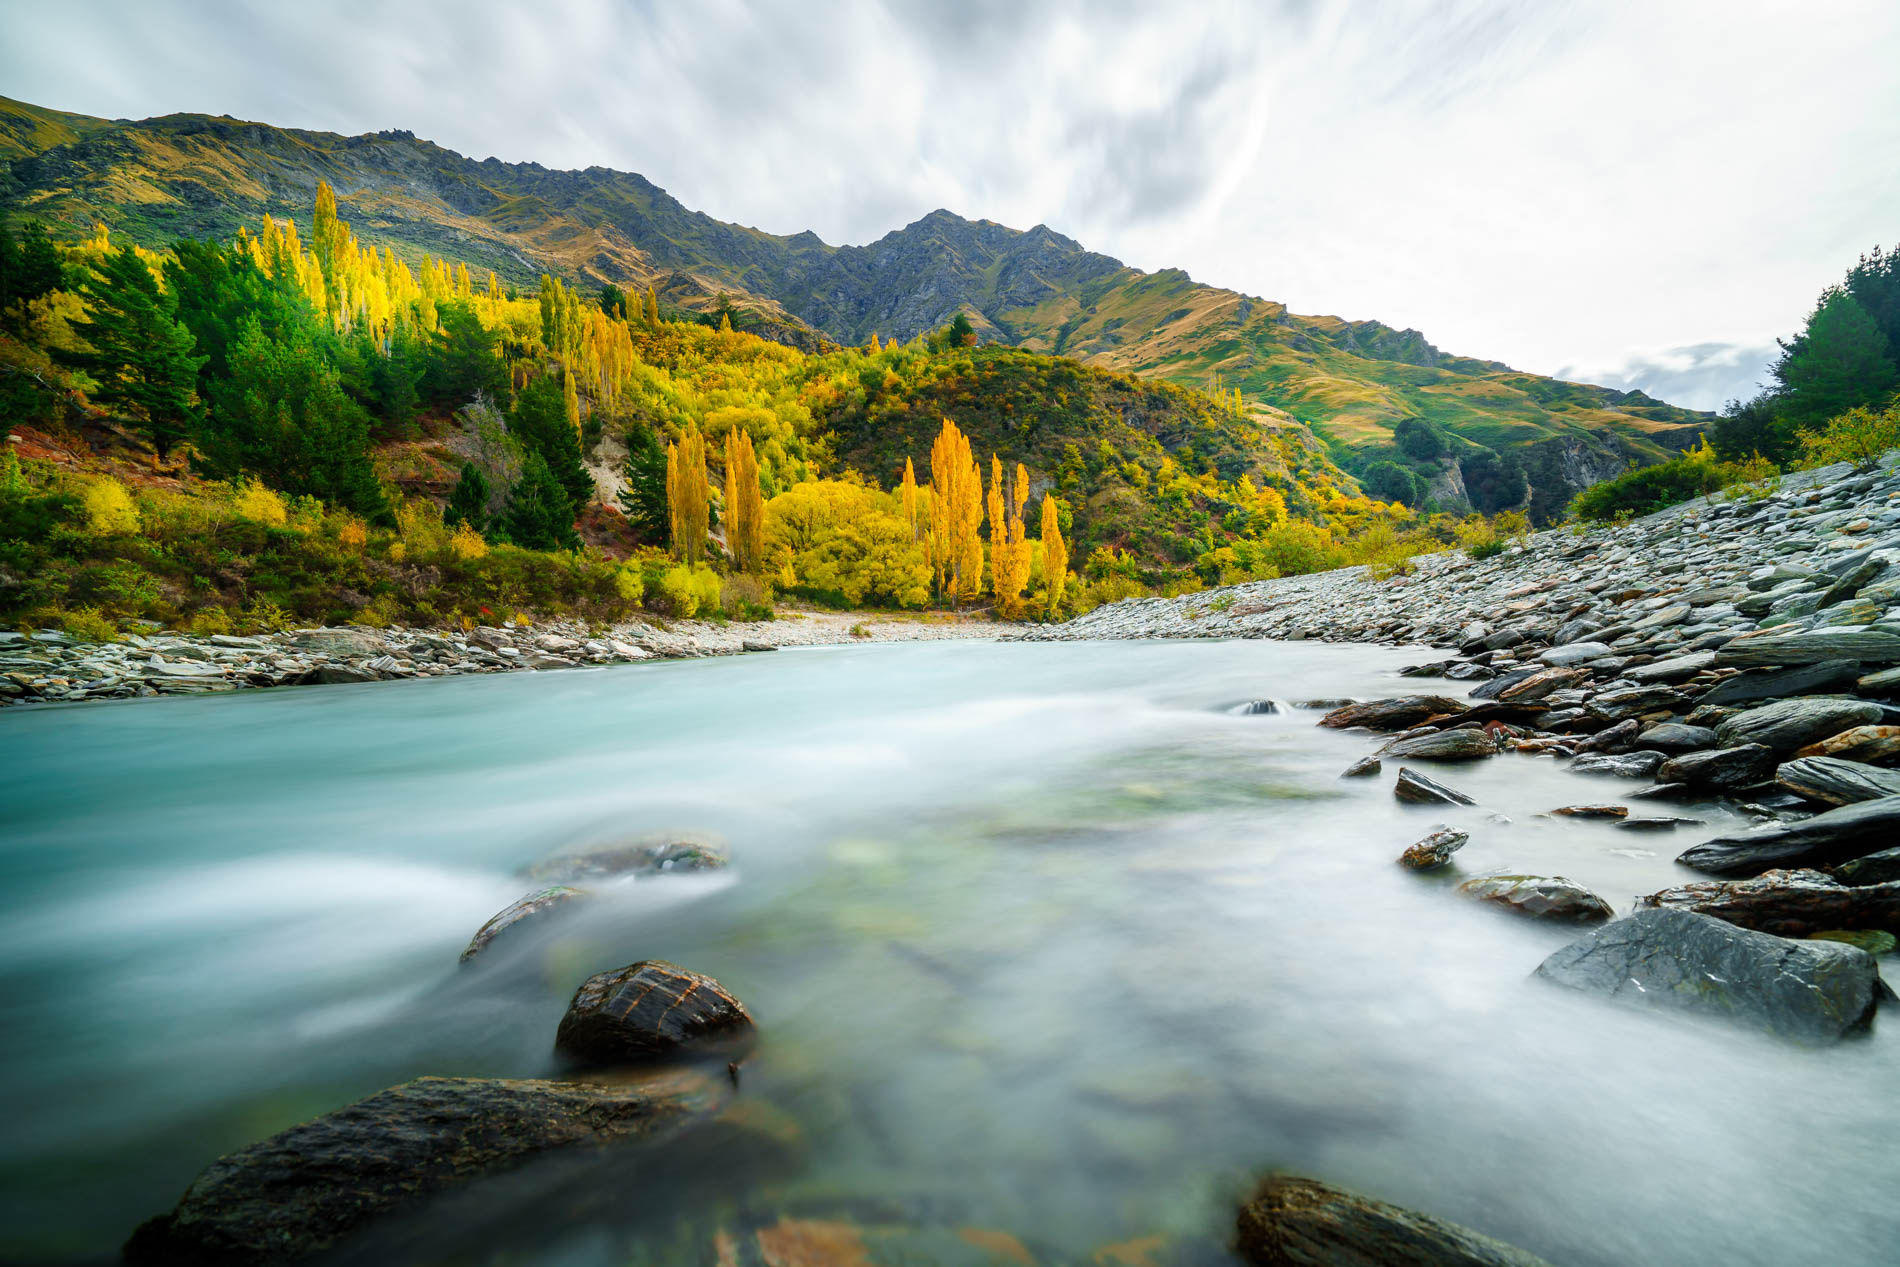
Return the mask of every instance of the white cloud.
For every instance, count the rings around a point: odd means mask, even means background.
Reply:
[[[1024,227],[1041,222],[1144,268],[1183,266],[1198,278],[1319,311],[1419,328],[1445,349],[1550,372],[1569,366],[1635,374],[1653,351],[1719,344],[1758,349],[1789,330],[1861,249],[1900,238],[1900,7],[1889,0],[1675,0],[1649,5],[1522,3],[1118,3],[627,3],[599,0],[511,6],[477,0],[385,6],[355,0],[323,6],[2,0],[9,37],[0,53],[1,91],[47,106],[126,117],[191,109],[348,133],[399,126],[476,157],[637,170],[700,211],[784,233],[810,228],[831,242],[866,242],[936,207]]]

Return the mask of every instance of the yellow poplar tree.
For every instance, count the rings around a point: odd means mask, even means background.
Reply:
[[[871,334],[868,346],[868,353],[874,355],[882,351],[877,333],[874,330]]]
[[[968,440],[947,417],[932,448],[929,549],[939,594],[955,605],[982,592],[982,544],[980,536],[984,508],[981,476]]]
[[[725,518],[728,547],[738,568],[745,573],[757,572],[762,564],[764,545],[764,505],[754,447],[750,435],[736,426],[726,437]]]
[[[660,318],[654,286],[650,284],[646,292],[643,315],[647,325],[652,328],[657,328],[660,322]]]
[[[580,411],[578,394],[572,370],[564,370],[563,379],[563,395],[566,417],[578,434],[580,430]]]
[[[993,453],[988,498],[988,514],[990,523],[992,588],[1003,615],[1010,618],[1020,615],[1022,590],[1027,582],[1030,560],[1021,513],[1026,496],[1027,473],[1019,462],[1014,489],[1005,489],[1003,466]]]
[[[920,491],[916,482],[912,460],[907,456],[901,487],[902,506],[914,541],[918,534],[919,503]]]
[[[678,444],[669,444],[667,451],[667,492],[673,554],[687,563],[703,559],[709,528],[709,489],[706,471],[704,439],[695,426],[685,432]]]
[[[1067,578],[1068,550],[1060,531],[1057,507],[1053,495],[1045,494],[1041,507],[1040,532],[1043,555],[1043,565],[1048,613],[1053,616],[1059,608]]]

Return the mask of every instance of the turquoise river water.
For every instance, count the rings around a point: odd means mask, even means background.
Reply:
[[[107,1262],[136,1223],[168,1208],[206,1162],[293,1123],[421,1074],[543,1076],[564,1002],[587,974],[654,956],[714,975],[750,1006],[763,1034],[739,1092],[789,1145],[768,1162],[715,1149],[625,1150],[493,1183],[375,1261],[612,1264],[694,1260],[687,1246],[731,1211],[811,1210],[914,1226],[952,1262],[997,1242],[929,1229],[1003,1229],[1046,1262],[1086,1261],[1101,1247],[1151,1236],[1180,1261],[1218,1261],[1249,1175],[1284,1166],[1463,1222],[1566,1264],[1873,1264],[1900,1261],[1900,1026],[1819,1052],[1674,1017],[1625,1012],[1530,981],[1535,965],[1572,934],[1476,906],[1392,859],[1441,820],[1472,831],[1453,879],[1491,869],[1570,875],[1617,904],[1685,876],[1669,859],[1694,836],[1641,836],[1538,814],[1623,789],[1517,755],[1437,773],[1481,802],[1449,813],[1399,805],[1382,780],[1338,780],[1369,738],[1317,729],[1315,712],[1236,715],[1236,701],[1411,693],[1395,670],[1422,653],[1309,643],[940,643],[840,647],[609,669],[275,691],[0,712],[0,1259]],[[561,848],[673,830],[723,837],[734,859],[728,872],[640,881],[479,972],[458,972],[456,957],[475,928],[528,887],[515,870]]]

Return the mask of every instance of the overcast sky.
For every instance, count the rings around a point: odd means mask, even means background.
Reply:
[[[0,95],[112,118],[195,110],[343,133],[402,127],[473,157],[637,170],[697,210],[781,233],[812,229],[830,243],[865,243],[938,207],[1027,229],[1038,221],[1141,268],[1185,267],[1196,279],[1283,301],[1296,310],[1417,327],[1444,350],[1614,385],[1644,385],[1670,401],[1706,407],[1752,390],[1774,345],[1863,249],[1900,243],[1900,0],[1620,0],[1412,3],[1039,3],[1035,0],[744,4],[730,0],[429,3],[1,0]]]

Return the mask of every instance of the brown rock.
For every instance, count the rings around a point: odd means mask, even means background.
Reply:
[[[1463,1227],[1298,1176],[1274,1175],[1262,1182],[1238,1214],[1237,1247],[1242,1258],[1253,1267],[1550,1267],[1546,1262],[1526,1252]]]
[[[1561,876],[1549,877],[1505,874],[1480,877],[1459,885],[1459,892],[1533,918],[1563,922],[1592,922],[1614,918],[1614,910],[1602,898],[1575,882]]]
[[[1696,882],[1667,889],[1637,899],[1637,909],[1665,907],[1688,910],[1722,919],[1739,927],[1787,937],[1807,937],[1826,930],[1885,929],[1900,928],[1900,881],[1849,887],[1817,870],[1772,870],[1746,880]]]
[[[1325,715],[1318,724],[1330,728],[1363,727],[1377,731],[1388,732],[1408,729],[1432,718],[1460,713],[1466,708],[1461,701],[1439,696],[1415,696],[1360,702],[1346,705]]]
[[[1439,829],[1406,849],[1399,858],[1400,864],[1415,871],[1433,870],[1449,864],[1452,854],[1468,842],[1468,833],[1449,829]]]
[[[719,1053],[748,1044],[754,1034],[753,1022],[743,1005],[713,979],[661,960],[648,960],[591,977],[579,987],[556,1033],[556,1051],[574,1062],[592,1065],[628,1064],[672,1057]]]
[[[1802,748],[1795,753],[1797,757],[1833,757],[1875,765],[1887,765],[1900,758],[1900,726],[1869,724],[1854,727]]]

